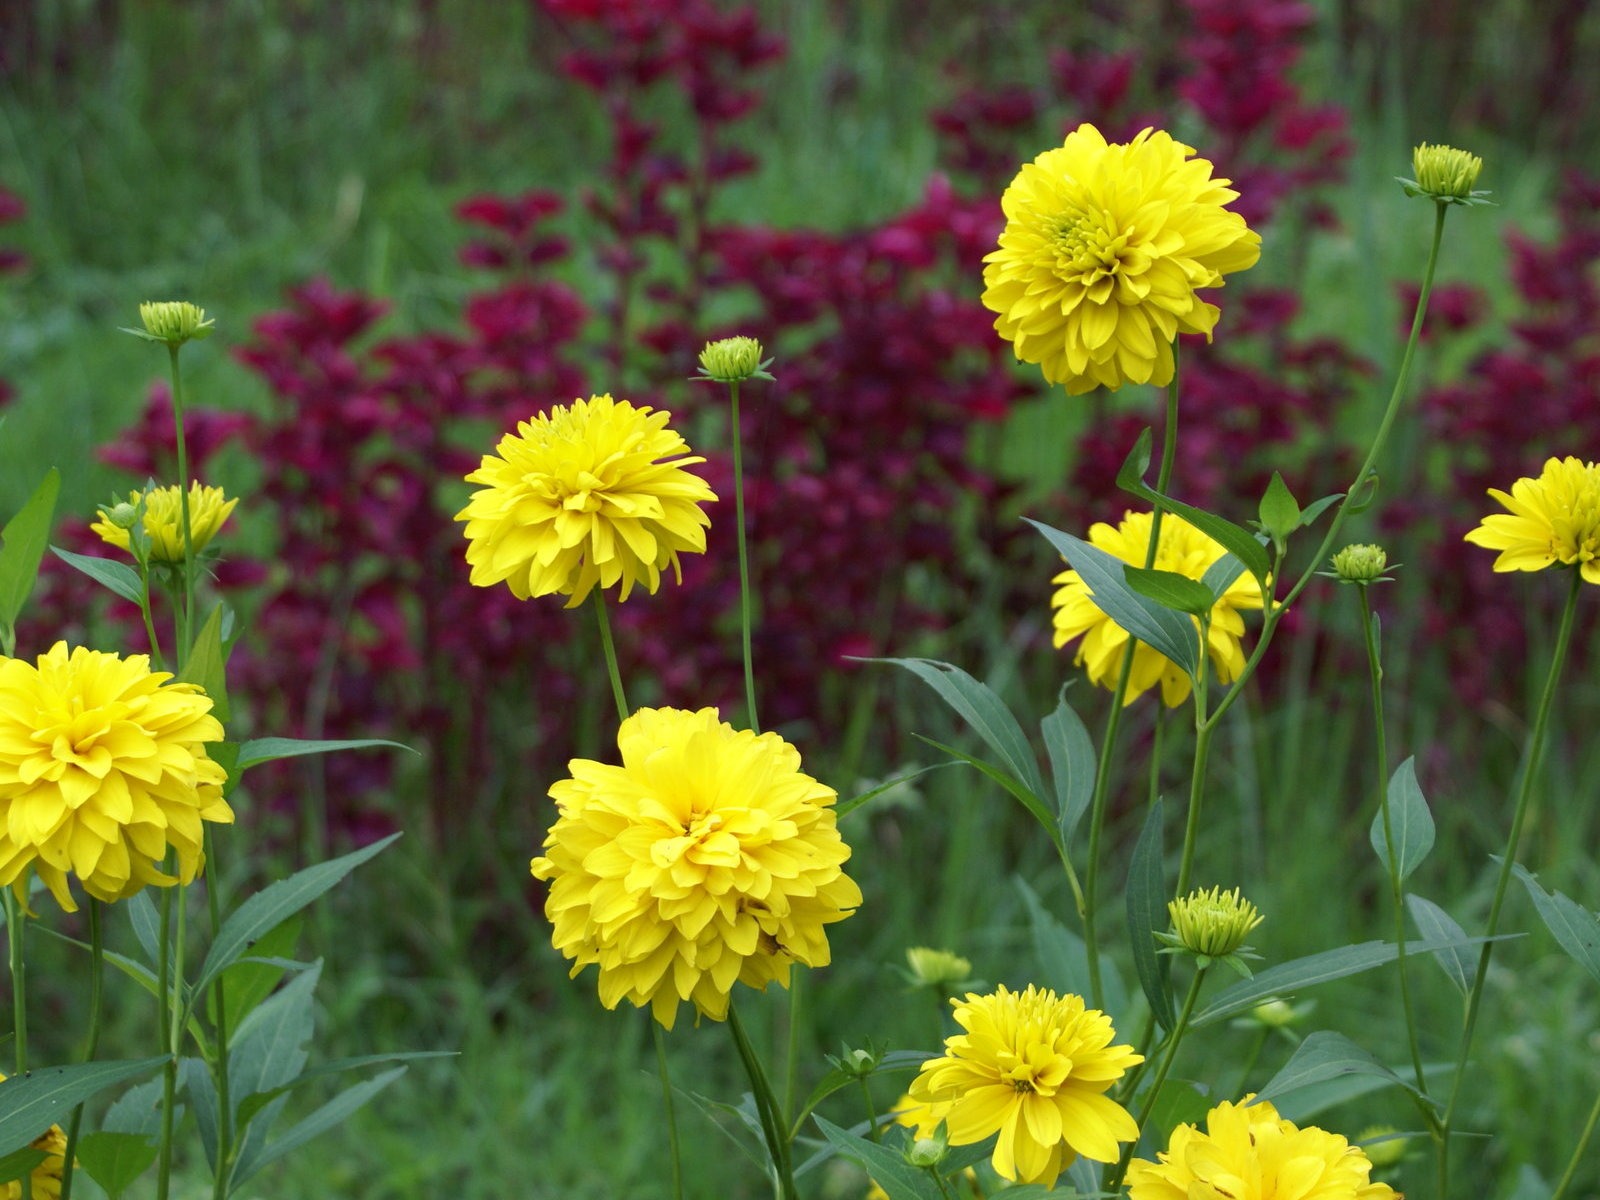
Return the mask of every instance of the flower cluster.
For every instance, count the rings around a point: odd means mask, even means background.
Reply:
[[[831,958],[824,926],[847,917],[861,901],[861,892],[841,868],[851,853],[834,825],[834,792],[803,772],[796,749],[777,735],[736,731],[711,710],[642,709],[622,723],[618,733],[619,766],[579,758],[569,764],[572,776],[549,789],[560,812],[545,841],[546,854],[532,859],[532,874],[551,883],[545,908],[554,928],[554,945],[580,969],[591,962],[599,966],[599,996],[609,1009],[625,998],[671,1029],[680,1002],[690,1001],[703,1016],[724,1020],[735,981],[760,989],[775,981],[787,987],[791,963],[825,966]]]
[[[89,526],[103,542],[124,551],[131,551],[131,530],[137,521],[148,539],[149,561],[161,564],[181,564],[185,558],[182,504],[179,485],[145,492],[136,490],[109,509],[98,509],[99,520]],[[220,487],[208,487],[192,482],[189,491],[190,546],[197,556],[206,548],[237,505],[237,498],[229,499]]]

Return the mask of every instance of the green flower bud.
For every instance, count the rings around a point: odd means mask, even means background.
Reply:
[[[214,321],[205,319],[204,310],[186,301],[141,302],[139,310],[146,337],[150,340],[163,342],[170,346],[177,346],[191,340],[200,340],[210,336],[213,330]]]
[[[906,1150],[904,1156],[907,1163],[917,1168],[928,1169],[936,1167],[946,1156],[948,1147],[944,1137],[916,1139]]]
[[[103,514],[106,520],[114,527],[125,530],[132,529],[138,520],[138,511],[135,505],[124,501],[115,504]]]
[[[1360,1132],[1355,1140],[1374,1168],[1381,1169],[1396,1165],[1404,1158],[1409,1147],[1409,1139],[1395,1135],[1399,1132],[1394,1126],[1371,1126]]]
[[[1245,950],[1245,937],[1264,919],[1252,903],[1243,899],[1238,888],[1224,894],[1219,887],[1192,891],[1188,896],[1169,902],[1168,910],[1175,931],[1165,939],[1169,944],[1207,960],[1227,958]]]
[[[708,343],[699,356],[703,378],[725,383],[737,383],[754,377],[771,378],[764,374],[761,343],[754,338],[738,336]]]
[[[1403,189],[1409,196],[1424,196],[1441,203],[1469,205],[1489,203],[1485,193],[1473,191],[1483,165],[1481,158],[1468,152],[1447,146],[1424,143],[1415,148],[1413,154],[1414,179],[1399,179]]]
[[[916,985],[939,989],[972,978],[972,968],[969,960],[951,952],[927,947],[911,947],[906,950],[907,961]]]
[[[1332,569],[1337,579],[1342,582],[1364,585],[1383,580],[1388,564],[1387,553],[1381,546],[1373,544],[1351,544],[1336,553],[1331,560]]]

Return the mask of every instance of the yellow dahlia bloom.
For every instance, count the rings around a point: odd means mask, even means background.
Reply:
[[[60,1200],[67,1139],[60,1125],[53,1125],[29,1144],[33,1149],[44,1152],[46,1156],[31,1172],[30,1179],[32,1200]],[[14,1180],[0,1185],[0,1200],[22,1200],[23,1190],[21,1180]],[[0,1082],[6,1078],[5,1073],[0,1073]]]
[[[100,519],[89,526],[104,542],[125,551],[131,551],[129,527],[142,497],[144,501],[143,527],[150,540],[150,560],[157,563],[180,564],[184,561],[181,496],[177,485],[151,490],[147,496],[137,490],[130,493],[126,503],[97,511]],[[191,483],[189,494],[190,542],[196,555],[207,546],[226,521],[238,502],[237,498],[228,499],[221,487],[205,487],[196,481]]]
[[[591,962],[599,965],[599,999],[609,1009],[625,998],[638,1007],[649,1003],[658,1022],[671,1029],[680,1001],[692,1001],[700,1014],[724,1020],[735,981],[760,989],[774,980],[787,988],[790,963],[825,966],[831,955],[824,927],[852,914],[862,894],[840,867],[851,855],[836,828],[833,791],[802,772],[799,753],[779,735],[735,730],[713,710],[646,709],[623,721],[618,733],[621,766],[580,759],[569,762],[572,777],[549,788],[559,813],[530,869],[551,884],[544,912],[554,925],[553,944],[574,962],[573,976]]]
[[[1127,144],[1109,144],[1093,125],[1082,124],[1062,144],[1024,165],[1001,197],[1006,223],[997,249],[985,257],[983,304],[999,314],[994,327],[1012,344],[1018,360],[1040,364],[1047,381],[1063,384],[1070,395],[1133,382],[1168,385],[1174,373],[1173,341],[1179,333],[1212,333],[1220,309],[1198,298],[1196,290],[1223,285],[1223,275],[1251,267],[1259,258],[1260,238],[1239,215],[1223,207],[1239,195],[1212,174],[1212,164],[1164,132],[1146,129]]]
[[[1514,482],[1510,494],[1491,488],[1488,493],[1509,511],[1486,516],[1480,525],[1464,536],[1468,542],[1501,552],[1493,565],[1496,572],[1535,571],[1558,565],[1577,566],[1585,582],[1600,584],[1600,466],[1570,456],[1564,459],[1549,458],[1538,478],[1521,478]]]
[[[1239,1104],[1225,1102],[1209,1111],[1204,1134],[1195,1125],[1181,1124],[1172,1133],[1167,1150],[1159,1153],[1157,1163],[1135,1158],[1127,1175],[1130,1200],[1192,1200],[1196,1197],[1228,1196],[1235,1200],[1398,1200],[1398,1195],[1386,1184],[1368,1181],[1372,1165],[1365,1153],[1342,1137],[1314,1127],[1300,1128],[1280,1116],[1270,1103],[1248,1104],[1248,1098]]]
[[[1069,568],[1052,579],[1060,587],[1053,596],[1054,645],[1059,648],[1081,636],[1074,663],[1085,666],[1092,683],[1110,690],[1115,688],[1129,635],[1099,608],[1078,572]],[[1207,651],[1221,682],[1228,683],[1237,677],[1247,661],[1240,641],[1245,628],[1241,611],[1262,608],[1261,590],[1253,575],[1242,573],[1219,598],[1210,615]],[[1198,580],[1227,552],[1223,546],[1176,514],[1164,512],[1154,567]],[[1125,704],[1159,683],[1165,704],[1171,708],[1183,704],[1192,689],[1188,675],[1163,654],[1140,641],[1135,650]],[[1152,514],[1127,511],[1117,528],[1101,521],[1090,528],[1090,544],[1131,565],[1144,567],[1152,525]]]
[[[992,994],[951,1001],[956,1022],[967,1032],[945,1039],[945,1056],[926,1061],[909,1089],[912,1101],[929,1105],[927,1120],[944,1119],[951,1145],[969,1145],[1000,1134],[991,1160],[995,1170],[1008,1180],[1049,1185],[1080,1155],[1101,1162],[1114,1162],[1121,1152],[1118,1143],[1137,1139],[1138,1125],[1122,1107],[1103,1094],[1130,1067],[1144,1060],[1128,1045],[1110,1045],[1115,1035],[1109,1016],[1086,1007],[1081,997],[1030,987],[1018,994],[1002,985]]]
[[[504,581],[519,599],[552,594],[570,594],[569,608],[581,603],[593,588],[619,585],[623,601],[638,583],[654,594],[664,567],[678,573],[680,552],[704,552],[709,519],[698,506],[717,498],[703,480],[685,468],[705,461],[703,457],[684,456],[690,447],[668,425],[670,413],[615,400],[607,394],[573,402],[521,423],[465,480],[484,485],[455,518],[465,522],[472,584],[488,587]]]
[[[150,670],[148,656],[123,657],[58,643],[35,663],[0,657],[0,885],[11,885],[24,896],[28,870],[36,871],[66,911],[77,910],[66,880],[73,873],[91,897],[110,902],[126,898],[147,886],[190,882],[203,867],[202,821],[231,822],[234,814],[221,795],[227,772],[207,755],[206,743],[224,739],[222,726],[210,713],[212,702],[199,687]],[[161,870],[170,849],[176,855],[176,876]]]

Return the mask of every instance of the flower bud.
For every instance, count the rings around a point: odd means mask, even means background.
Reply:
[[[1404,1158],[1409,1147],[1409,1139],[1397,1135],[1399,1131],[1391,1125],[1369,1127],[1360,1132],[1355,1141],[1376,1170],[1396,1165]]]
[[[941,989],[972,978],[972,968],[969,960],[951,952],[927,947],[911,947],[906,950],[907,961],[915,983],[920,986]]]
[[[204,310],[186,301],[142,302],[139,307],[140,316],[148,339],[163,342],[170,346],[177,346],[191,340],[200,340],[210,336],[213,330],[214,321],[205,319]]]
[[[926,1169],[936,1167],[947,1154],[948,1147],[944,1137],[918,1138],[906,1149],[904,1156],[907,1163],[915,1167]]]
[[[1364,585],[1383,580],[1388,563],[1386,551],[1377,544],[1352,544],[1345,547],[1334,555],[1331,561],[1333,572],[1340,582]]]
[[[740,382],[753,377],[771,377],[763,375],[762,347],[759,341],[751,337],[735,336],[708,343],[702,351],[699,358],[703,378],[725,383]]]
[[[1260,1025],[1276,1029],[1285,1028],[1296,1020],[1299,1014],[1294,1006],[1287,1000],[1280,998],[1272,998],[1253,1007],[1250,1013],[1251,1018]]]
[[[1426,196],[1442,203],[1470,204],[1487,203],[1482,194],[1473,190],[1483,166],[1481,158],[1468,152],[1447,146],[1424,143],[1415,148],[1413,154],[1414,180],[1399,180],[1407,194]]]
[[[1169,902],[1168,909],[1175,932],[1167,938],[1169,945],[1185,950],[1203,959],[1228,958],[1245,949],[1245,937],[1264,919],[1252,903],[1243,899],[1238,888],[1224,894],[1218,886],[1210,889],[1199,889],[1180,899]]]
[[[138,510],[135,504],[124,501],[115,504],[102,514],[111,525],[119,529],[126,530],[132,529],[138,520]]]

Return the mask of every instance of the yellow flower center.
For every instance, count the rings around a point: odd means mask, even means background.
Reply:
[[[1058,218],[1052,236],[1046,238],[1056,254],[1055,268],[1063,278],[1073,279],[1087,286],[1118,273],[1123,266],[1132,232],[1119,228],[1109,212],[1078,211]]]

